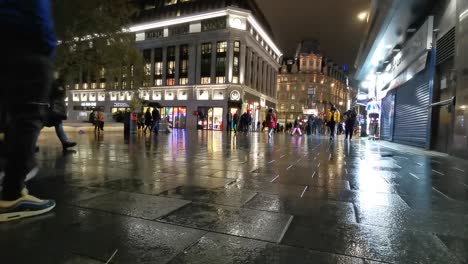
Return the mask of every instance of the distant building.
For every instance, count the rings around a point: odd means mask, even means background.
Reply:
[[[143,55],[143,83],[134,83],[130,80],[133,75],[133,67],[116,85],[96,86],[103,89],[89,89],[90,85],[82,86],[70,91],[70,118],[75,119],[87,113],[90,107],[101,107],[105,112],[109,113],[127,108],[132,97],[136,96],[148,101],[158,101],[163,107],[161,114],[176,128],[220,130],[227,126],[225,120],[228,113],[251,111],[255,123],[263,119],[267,108],[276,108],[276,82],[282,54],[272,39],[271,30],[264,16],[253,0],[166,0],[162,1],[140,0],[138,4],[140,12],[130,30],[135,33],[137,45]]]
[[[313,47],[306,48],[303,41],[297,49],[296,59],[284,61],[279,74],[278,79],[277,93],[278,105],[277,110],[280,123],[290,122],[298,116],[303,116],[313,114],[319,114],[325,112],[330,103],[335,104],[338,109],[343,112],[349,107],[349,95],[350,91],[347,85],[347,78],[343,72],[330,60],[325,58],[315,51],[319,51],[319,44],[314,42]]]

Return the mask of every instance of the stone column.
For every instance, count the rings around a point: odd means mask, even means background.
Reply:
[[[150,75],[150,85],[148,86],[154,86],[155,74],[155,49],[151,49],[151,58]]]
[[[162,83],[163,85],[167,85],[167,47],[162,47],[163,62],[162,77]]]
[[[175,48],[175,72],[174,76],[175,80],[175,85],[179,85],[180,69],[180,45],[176,45]]]
[[[212,42],[212,50],[211,71],[211,83],[214,84],[216,83],[216,58],[217,42]]]
[[[258,69],[257,65],[258,63],[257,56],[254,52],[252,55],[253,65],[251,72],[252,77],[251,82],[251,88],[258,91],[257,73],[257,69]]]
[[[247,86],[251,86],[252,85],[251,81],[252,73],[252,59],[253,61],[251,49],[247,47],[247,51],[246,49],[247,55],[247,59],[245,63],[246,66],[245,83]]]
[[[262,93],[263,93],[262,81],[262,77],[263,63],[262,59],[258,56],[257,59],[257,68],[256,66],[257,72],[256,76],[257,90]]]
[[[247,67],[245,66],[247,65],[246,60],[247,47],[246,47],[245,43],[241,43],[240,57],[239,60],[239,84],[246,84]]]
[[[228,40],[227,43],[227,48],[226,61],[225,66],[226,64],[225,75],[226,83],[232,83],[233,69],[233,61],[234,53],[233,48],[234,50],[234,44],[233,40]]]
[[[198,43],[193,43],[189,45],[189,46],[188,75],[188,82],[190,85],[197,84],[199,83],[199,79],[200,65],[199,61],[200,63],[198,48],[201,46],[196,44]]]

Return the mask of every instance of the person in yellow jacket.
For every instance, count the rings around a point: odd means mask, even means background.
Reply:
[[[336,124],[340,122],[340,113],[332,103],[330,103],[330,107],[326,112],[326,120],[328,125],[330,129],[330,140],[333,140],[335,136]]]

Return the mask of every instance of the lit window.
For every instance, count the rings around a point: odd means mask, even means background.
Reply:
[[[205,90],[199,90],[197,93],[197,99],[200,100],[208,100],[209,98],[209,92]]]
[[[156,62],[155,65],[155,75],[162,75],[163,71],[163,63],[161,62]]]
[[[240,42],[239,41],[235,41],[234,44],[234,52],[240,52]]]
[[[237,84],[239,83],[239,77],[235,76],[233,76],[232,83]]]
[[[165,100],[174,100],[174,92],[170,91],[172,92],[166,92],[165,95]]]
[[[188,78],[180,78],[179,81],[179,85],[187,85],[188,83]]]
[[[188,95],[187,91],[179,91],[178,94],[177,99],[180,100],[186,100],[188,99]]]
[[[162,86],[162,79],[160,78],[156,79],[155,80],[155,85],[158,86]]]
[[[201,84],[210,84],[211,82],[211,78],[209,77],[202,77],[201,80]]]
[[[291,110],[294,110],[295,108],[295,106],[293,105],[291,105]]]
[[[167,79],[167,85],[170,86],[174,86],[175,84],[175,79],[173,78],[169,78],[171,79]]]
[[[293,94],[292,93],[291,100],[295,100],[295,95]]]
[[[227,42],[225,41],[221,41],[223,42],[218,42],[217,45],[217,53],[223,53],[227,52]]]
[[[224,91],[222,90],[217,90],[213,91],[213,100],[224,100]]]
[[[225,77],[223,76],[221,77],[216,77],[216,83],[219,84],[224,84],[225,82]]]

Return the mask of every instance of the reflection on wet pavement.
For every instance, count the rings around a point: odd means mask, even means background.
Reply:
[[[334,142],[313,137],[293,137],[278,134],[269,142],[267,134],[235,135],[218,132],[176,131],[172,134],[154,137],[135,135],[125,142],[120,133],[107,133],[96,140],[93,135],[69,135],[80,144],[73,152],[63,153],[54,133],[41,134],[38,157],[42,170],[28,187],[33,194],[57,200],[58,206],[53,213],[35,218],[0,225],[0,249],[4,263],[105,263],[117,249],[113,263],[372,263],[468,263],[468,162],[388,143],[357,140],[347,142],[340,138]]]

